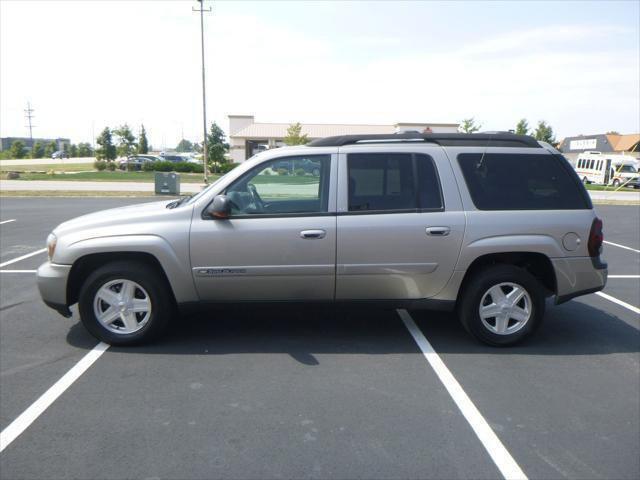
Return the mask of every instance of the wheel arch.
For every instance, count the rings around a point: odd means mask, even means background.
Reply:
[[[480,271],[488,266],[499,265],[513,265],[523,269],[537,279],[547,292],[549,296],[557,294],[557,281],[555,271],[552,263],[550,259],[547,255],[537,252],[518,252],[509,252],[491,253],[479,256],[470,264],[465,273],[459,290],[461,295],[470,280]]]
[[[120,252],[107,252],[87,254],[77,259],[73,264],[68,276],[66,293],[67,305],[72,305],[77,303],[79,295],[83,282],[90,274],[90,273],[106,264],[121,261],[142,264],[154,270],[165,282],[172,300],[176,303],[176,298],[174,290],[164,269],[159,260],[153,255],[147,252],[122,251]]]

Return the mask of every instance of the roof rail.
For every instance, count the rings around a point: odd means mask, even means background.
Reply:
[[[341,146],[357,144],[386,143],[405,143],[418,142],[433,143],[442,146],[478,146],[543,148],[532,136],[504,133],[476,133],[472,134],[462,133],[420,133],[408,132],[396,134],[368,134],[335,136],[314,140],[306,145],[311,147],[332,146]]]

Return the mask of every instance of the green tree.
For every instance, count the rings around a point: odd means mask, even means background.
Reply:
[[[189,142],[191,141],[185,139],[181,139],[181,140],[177,146],[176,149],[177,152],[192,152],[194,147],[192,142]]]
[[[9,158],[16,159],[20,159],[24,158],[25,154],[25,143],[19,140],[15,140],[12,144],[9,151]]]
[[[41,142],[37,141],[36,141],[33,146],[31,153],[31,158],[37,159],[42,158],[43,158],[45,154],[45,150],[44,147]]]
[[[99,146],[96,150],[96,158],[99,160],[106,160],[108,161],[116,159],[116,148],[114,144],[113,145],[112,133],[109,127],[105,127],[96,140]]]
[[[135,152],[136,150],[135,136],[133,134],[129,126],[126,123],[118,128],[113,130],[113,134],[117,137],[117,152],[118,156],[128,156]]]
[[[78,156],[78,146],[75,144],[71,144],[69,147],[69,154],[70,158],[77,158]]]
[[[141,125],[141,127],[137,151],[141,154],[147,154],[150,148],[146,134],[146,131],[144,125]]]
[[[617,131],[614,130],[606,132],[607,135],[619,135],[621,134]]]
[[[207,160],[209,164],[223,164],[226,160],[225,155],[229,149],[229,144],[224,141],[226,137],[224,132],[214,121],[211,125],[209,134],[207,136],[207,154],[208,158]]]
[[[538,122],[537,127],[534,132],[534,136],[537,140],[546,142],[553,145],[556,141],[552,127],[543,120]]]
[[[517,123],[515,133],[519,135],[528,135],[529,133],[529,125],[526,119],[523,118]]]
[[[283,140],[286,145],[303,145],[309,142],[307,134],[301,134],[302,127],[300,123],[298,122],[293,124],[288,127],[286,136]]]
[[[93,156],[93,150],[90,144],[88,143],[82,143],[82,142],[78,144],[78,149],[77,156],[80,157],[89,157]]]
[[[45,150],[45,154],[44,152],[45,157],[50,158],[53,154],[55,152],[58,150],[58,146],[57,142],[53,141],[51,141],[46,145]]]
[[[463,119],[462,122],[459,127],[459,130],[464,133],[474,133],[480,130],[481,126],[481,125],[475,123],[475,120],[472,116],[471,118]]]

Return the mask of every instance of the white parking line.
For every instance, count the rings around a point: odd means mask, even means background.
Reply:
[[[33,273],[37,272],[37,270],[0,270],[0,273]]]
[[[39,398],[0,433],[0,453],[8,446],[21,434],[68,388],[110,347],[107,343],[100,342],[77,363]]]
[[[635,252],[640,253],[640,250],[636,249],[626,246],[615,243],[608,241],[603,241],[604,244],[615,246],[623,249],[630,250]]]
[[[481,442],[505,479],[527,479],[525,474],[504,446],[458,382],[440,358],[407,311],[403,309],[397,309],[398,313],[428,362]]]
[[[640,275],[608,275],[608,277],[606,278],[613,279],[635,279],[640,278]]]
[[[640,314],[640,308],[634,306],[616,298],[605,293],[601,292],[595,292],[595,294],[604,298],[623,307],[628,309],[637,314]]]
[[[38,250],[14,259],[4,262],[0,264],[0,268],[4,267],[4,266],[12,264],[22,260],[36,255],[47,251],[47,248],[43,248],[39,250]]]
[[[0,221],[0,225],[1,225],[12,222],[17,221],[14,219],[8,219],[10,220]]]

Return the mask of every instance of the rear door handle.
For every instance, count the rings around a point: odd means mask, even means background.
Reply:
[[[426,227],[426,231],[427,235],[434,236],[448,236],[451,230],[450,227],[440,226],[435,226],[433,227]]]
[[[326,235],[326,231],[321,229],[317,229],[313,230],[305,230],[300,232],[300,237],[304,239],[321,239],[325,237]]]

